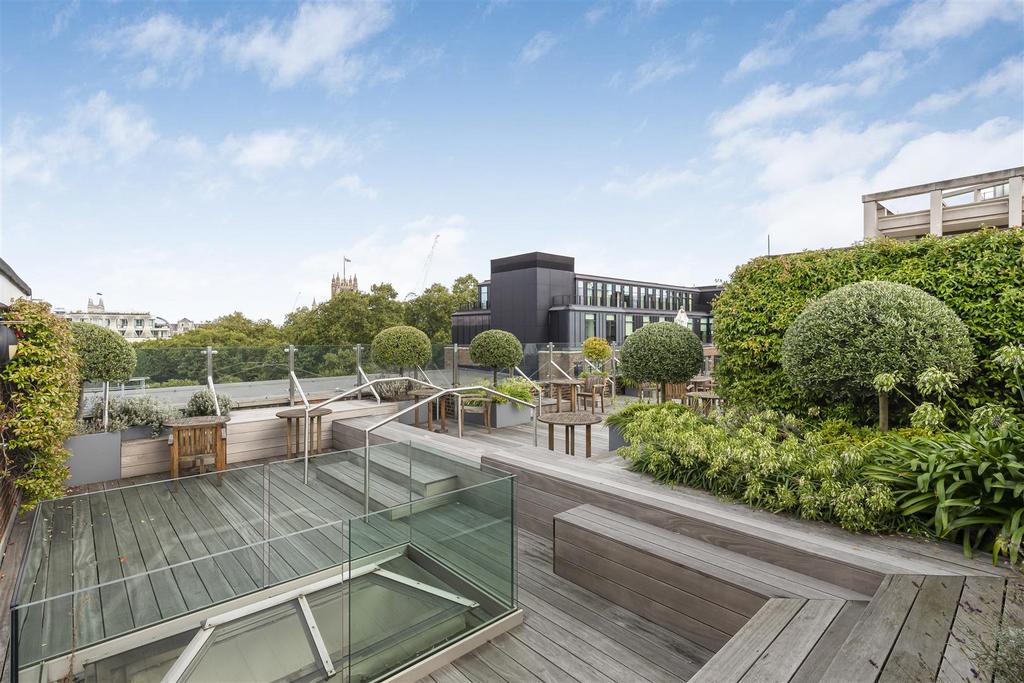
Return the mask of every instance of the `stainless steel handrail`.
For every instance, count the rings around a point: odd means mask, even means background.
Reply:
[[[360,391],[368,386],[370,391],[374,396],[378,404],[381,402],[380,396],[373,387],[372,383],[360,365],[357,365],[357,374],[364,383],[365,384],[355,388]]]
[[[214,403],[215,411],[216,416],[221,416],[221,412],[213,380],[211,375],[207,375],[207,385]]]
[[[529,382],[534,388],[537,394],[537,410],[536,415],[540,414],[542,410],[543,400],[543,390],[542,386],[535,382],[528,376],[516,365],[513,370]],[[537,433],[538,427],[537,420],[534,418],[534,445],[537,445],[538,438]]]
[[[537,407],[532,404],[482,385],[465,387],[456,387],[442,390],[431,396],[407,407],[364,429],[364,514],[369,515],[370,453],[370,433],[383,426],[446,395],[455,395],[461,404],[462,395],[467,392],[480,392],[501,397],[507,400],[530,408],[532,413],[535,427],[534,436],[534,445],[537,446],[537,433],[536,426],[538,414]],[[463,427],[461,409],[458,414],[459,435],[461,439]]]
[[[304,429],[305,433],[304,444],[304,483],[308,483],[308,463],[310,443],[309,424],[309,414],[312,409],[325,407],[357,392],[368,389],[376,396],[378,405],[381,401],[373,387],[375,384],[394,381],[409,381],[432,388],[439,389],[439,387],[415,378],[404,377],[394,377],[378,378],[374,380],[369,380],[365,383],[340,393],[323,402],[313,405],[305,401]]]
[[[306,395],[294,371],[290,371],[289,375],[291,380],[298,391],[304,405],[308,411],[310,405]]]

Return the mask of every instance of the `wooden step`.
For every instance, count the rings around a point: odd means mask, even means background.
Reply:
[[[370,455],[371,473],[377,475],[403,487],[411,487],[413,491],[423,497],[428,497],[455,490],[458,486],[458,479],[456,474],[423,461],[418,447],[400,443],[371,446]],[[339,453],[340,458],[363,468],[364,456],[362,450],[356,450]],[[338,460],[331,455],[326,455],[326,461]]]

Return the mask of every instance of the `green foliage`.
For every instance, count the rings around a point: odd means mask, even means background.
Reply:
[[[792,417],[769,411],[748,415],[732,410],[706,418],[677,403],[654,405],[635,404],[620,411],[627,417],[611,417],[608,422],[619,424],[629,445],[618,451],[631,462],[631,469],[649,474],[666,484],[691,486],[775,512],[788,512],[804,518],[834,522],[851,531],[881,531],[893,529],[899,523],[892,494],[886,485],[868,480],[862,473],[864,462],[854,447],[867,433],[840,421],[829,422],[813,432]]]
[[[522,344],[512,333],[501,330],[493,329],[482,332],[475,336],[470,345],[470,356],[473,363],[494,369],[511,368],[517,366],[522,362],[524,355]]]
[[[405,318],[406,324],[416,327],[425,332],[434,344],[446,344],[451,342],[451,316],[461,307],[476,301],[478,294],[478,281],[471,275],[465,275],[457,279],[450,290],[442,284],[435,283],[405,304]]]
[[[425,365],[430,361],[432,348],[430,340],[426,334],[415,327],[401,325],[388,328],[378,333],[374,338],[371,345],[371,357],[376,364],[386,368],[408,368]]]
[[[950,306],[967,327],[980,366],[958,393],[971,408],[992,401],[1024,408],[1024,398],[1009,390],[1001,373],[990,358],[998,347],[1024,338],[1024,229],[982,231],[956,237],[910,241],[878,240],[852,247],[754,259],[737,269],[714,305],[716,344],[722,353],[715,370],[718,393],[733,405],[758,406],[804,414],[812,404],[789,384],[782,368],[782,336],[809,302],[836,288],[868,279],[880,279],[907,284],[924,290]]]
[[[157,400],[147,397],[134,397],[126,399],[112,398],[109,404],[108,415],[110,432],[118,432],[137,426],[147,426],[151,428],[154,437],[159,435],[165,423],[171,416],[169,411]],[[99,400],[93,402],[77,430],[78,434],[85,434],[102,432],[103,401]]]
[[[216,415],[216,409],[214,395],[211,391],[205,389],[196,392],[192,395],[186,405],[182,410],[182,415],[186,417],[209,416]],[[219,405],[221,415],[224,416],[228,415],[234,406],[232,399],[228,396],[224,394],[216,393],[216,401]]]
[[[0,371],[4,401],[0,425],[0,444],[3,454],[3,476],[10,480],[23,492],[23,507],[32,508],[39,500],[64,495],[64,483],[69,473],[66,463],[69,454],[63,446],[64,440],[73,435],[81,377],[70,324],[52,313],[48,304],[19,299],[12,306],[6,317],[24,322],[15,327],[19,340],[17,356]]]
[[[703,347],[698,337],[689,329],[671,322],[661,322],[643,326],[627,338],[623,345],[620,357],[621,372],[626,377],[636,382],[654,382],[661,384],[687,382],[703,368]]]
[[[534,402],[533,387],[530,381],[521,377],[512,377],[501,380],[493,386],[495,390],[524,402],[532,404]],[[505,403],[508,401],[502,397],[492,396],[496,403]],[[521,409],[526,409],[519,404],[513,403],[514,406]]]
[[[782,366],[792,386],[819,405],[848,405],[858,414],[870,414],[877,394],[876,379],[894,380],[917,377],[925,368],[935,368],[948,372],[950,381],[960,381],[966,378],[975,363],[967,328],[950,308],[922,290],[903,284],[881,281],[865,281],[841,287],[808,304],[784,334],[781,349]]]
[[[605,338],[593,336],[586,339],[582,345],[582,351],[584,358],[594,363],[603,363],[609,360],[612,356],[613,351],[609,342]]]
[[[981,665],[975,667],[979,669],[993,676],[995,680],[1004,683],[1024,683],[1024,627],[1003,625],[996,633],[994,639],[989,632],[979,633],[972,630],[967,633],[967,648]],[[1010,596],[1006,598],[1009,604]]]
[[[252,347],[283,346],[286,342],[283,332],[268,319],[254,320],[248,318],[238,311],[215,319],[187,332],[165,339],[142,342],[137,345],[138,348],[203,348],[207,346],[220,347]]]
[[[72,331],[75,351],[79,358],[79,365],[81,376],[85,381],[108,382],[126,381],[133,376],[137,361],[135,351],[127,340],[113,330],[90,323],[72,322]]]

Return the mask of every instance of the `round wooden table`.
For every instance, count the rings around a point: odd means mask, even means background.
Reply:
[[[442,390],[432,388],[424,387],[411,390],[407,393],[414,398],[417,403],[438,394]],[[439,416],[441,432],[446,432],[446,396],[437,399],[434,403]],[[433,432],[433,412],[431,404],[426,404],[427,420],[427,430]],[[419,426],[419,408],[417,407],[413,412],[414,426]]]
[[[302,450],[302,424],[306,415],[305,408],[290,408],[276,413],[276,417],[286,419],[287,425],[286,454],[288,458],[292,458]],[[311,453],[319,453],[321,445],[321,431],[322,417],[332,413],[332,409],[325,407],[313,408],[309,411],[309,416],[314,432],[311,436]],[[294,450],[293,447],[293,433],[294,435]]]
[[[170,437],[170,476],[176,479],[179,475],[179,465],[182,460],[195,462],[199,467],[201,473],[205,473],[206,458],[212,457],[217,472],[223,472],[226,468],[226,423],[230,420],[230,416],[197,416],[169,420],[164,424],[172,429]]]
[[[592,431],[592,425],[601,422],[602,418],[589,412],[572,411],[566,412],[547,413],[539,416],[538,420],[548,425],[548,449],[554,451],[554,429],[556,425],[565,426],[566,454],[575,455],[575,426],[585,426],[585,450],[587,459],[591,457]]]
[[[577,401],[577,389],[584,384],[584,380],[561,378],[542,380],[540,384],[551,387],[551,391],[552,397],[556,399],[556,412],[561,412],[562,392],[564,387],[569,387],[570,403],[570,411],[575,410]]]

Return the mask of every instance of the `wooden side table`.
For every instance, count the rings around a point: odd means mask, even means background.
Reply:
[[[276,413],[276,417],[285,419],[287,423],[286,454],[289,460],[302,451],[302,432],[304,419],[306,415],[304,408],[290,408]],[[322,422],[322,417],[332,413],[331,408],[314,408],[309,412],[310,426],[314,431],[310,436],[312,453],[319,453],[321,448]],[[294,435],[294,450],[293,447],[293,433]]]
[[[601,422],[602,418],[588,412],[563,412],[549,413],[538,416],[537,420],[548,425],[548,449],[554,451],[554,429],[556,425],[565,427],[565,453],[575,455],[575,427],[580,426],[585,426],[585,453],[587,458],[591,458],[592,448],[592,425]]]
[[[207,459],[212,458],[216,471],[223,472],[226,468],[226,423],[231,419],[227,416],[200,416],[171,420],[165,423],[173,430],[169,438],[170,450],[170,477],[178,478],[181,461],[194,462],[199,468],[201,473],[205,473]]]
[[[446,423],[447,404],[446,397],[440,397],[431,404],[426,404],[427,420],[427,430],[433,432],[433,409],[436,408],[440,422],[440,426],[441,432],[447,432]],[[437,394],[442,390],[427,388],[418,388],[408,393],[418,402]],[[413,411],[414,426],[419,427],[419,408]]]

